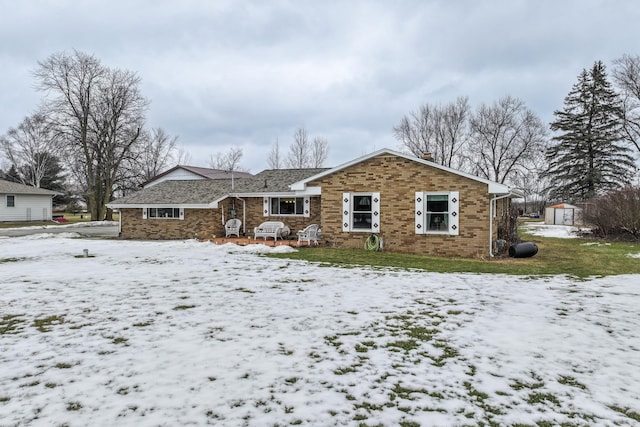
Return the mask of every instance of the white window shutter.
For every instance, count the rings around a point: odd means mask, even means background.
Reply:
[[[184,220],[184,208],[179,208],[179,218],[180,220]]]
[[[270,209],[269,208],[269,197],[264,196],[263,199],[263,216],[268,218]]]
[[[310,217],[310,197],[304,197],[304,202],[303,200],[304,206],[304,211],[303,209],[304,217]]]
[[[142,217],[143,219],[147,219],[147,208],[142,208]]]
[[[342,205],[343,211],[343,220],[342,231],[346,232],[350,231],[351,219],[351,197],[350,193],[343,193]]]
[[[459,235],[459,211],[460,203],[459,192],[449,192],[449,235]]]
[[[380,233],[380,222],[381,217],[380,212],[380,193],[379,192],[375,193],[372,193],[372,233]]]
[[[424,214],[425,206],[425,194],[422,192],[415,192],[415,234],[425,234],[425,212]]]

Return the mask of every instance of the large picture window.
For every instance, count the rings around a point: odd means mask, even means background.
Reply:
[[[184,219],[184,212],[182,208],[164,207],[155,207],[143,209],[143,218],[148,219]]]
[[[415,230],[416,234],[440,234],[459,235],[459,192],[416,192],[415,199]]]
[[[380,230],[380,193],[343,193],[343,231],[358,232],[369,232],[378,233]]]
[[[271,199],[271,204],[270,209],[271,215],[304,215],[304,198],[288,198],[276,197]]]
[[[270,216],[297,216],[310,217],[310,197],[307,196],[303,197],[275,197],[263,196],[263,216],[267,217]]]

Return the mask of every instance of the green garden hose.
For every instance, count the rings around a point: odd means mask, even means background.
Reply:
[[[376,251],[380,249],[380,239],[377,235],[372,233],[368,237],[365,242],[365,249],[371,251]]]

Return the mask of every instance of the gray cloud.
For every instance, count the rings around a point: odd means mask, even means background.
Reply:
[[[425,103],[449,102],[462,95],[469,96],[471,104],[490,103],[507,94],[520,98],[544,120],[549,121],[583,68],[589,68],[595,60],[610,61],[626,53],[635,54],[640,8],[635,2],[615,2],[595,0],[478,2],[474,1],[332,1],[326,2],[286,1],[254,2],[222,1],[82,1],[3,2],[0,24],[2,75],[0,82],[0,133],[7,130],[36,108],[42,94],[34,92],[31,71],[51,53],[76,49],[96,55],[106,65],[135,71],[142,77],[144,94],[151,100],[148,122],[178,136],[197,164],[205,164],[209,155],[232,146],[243,146],[245,166],[256,172],[266,167],[265,155],[277,138],[285,150],[296,128],[304,125],[311,135],[327,136],[330,144],[329,164],[335,165],[384,146],[398,148],[390,130],[403,115]]]

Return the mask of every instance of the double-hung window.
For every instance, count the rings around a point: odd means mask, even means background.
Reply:
[[[459,192],[416,192],[415,197],[415,230],[416,234],[438,234],[459,235]]]
[[[354,232],[369,232],[378,233],[380,230],[380,193],[343,193],[343,231]]]
[[[271,215],[303,215],[304,211],[304,202],[303,198],[283,197],[275,197],[271,199]]]
[[[143,219],[184,219],[184,212],[183,208],[165,207],[150,207],[148,208],[143,208]]]
[[[15,195],[7,195],[6,198],[6,207],[15,207]]]

